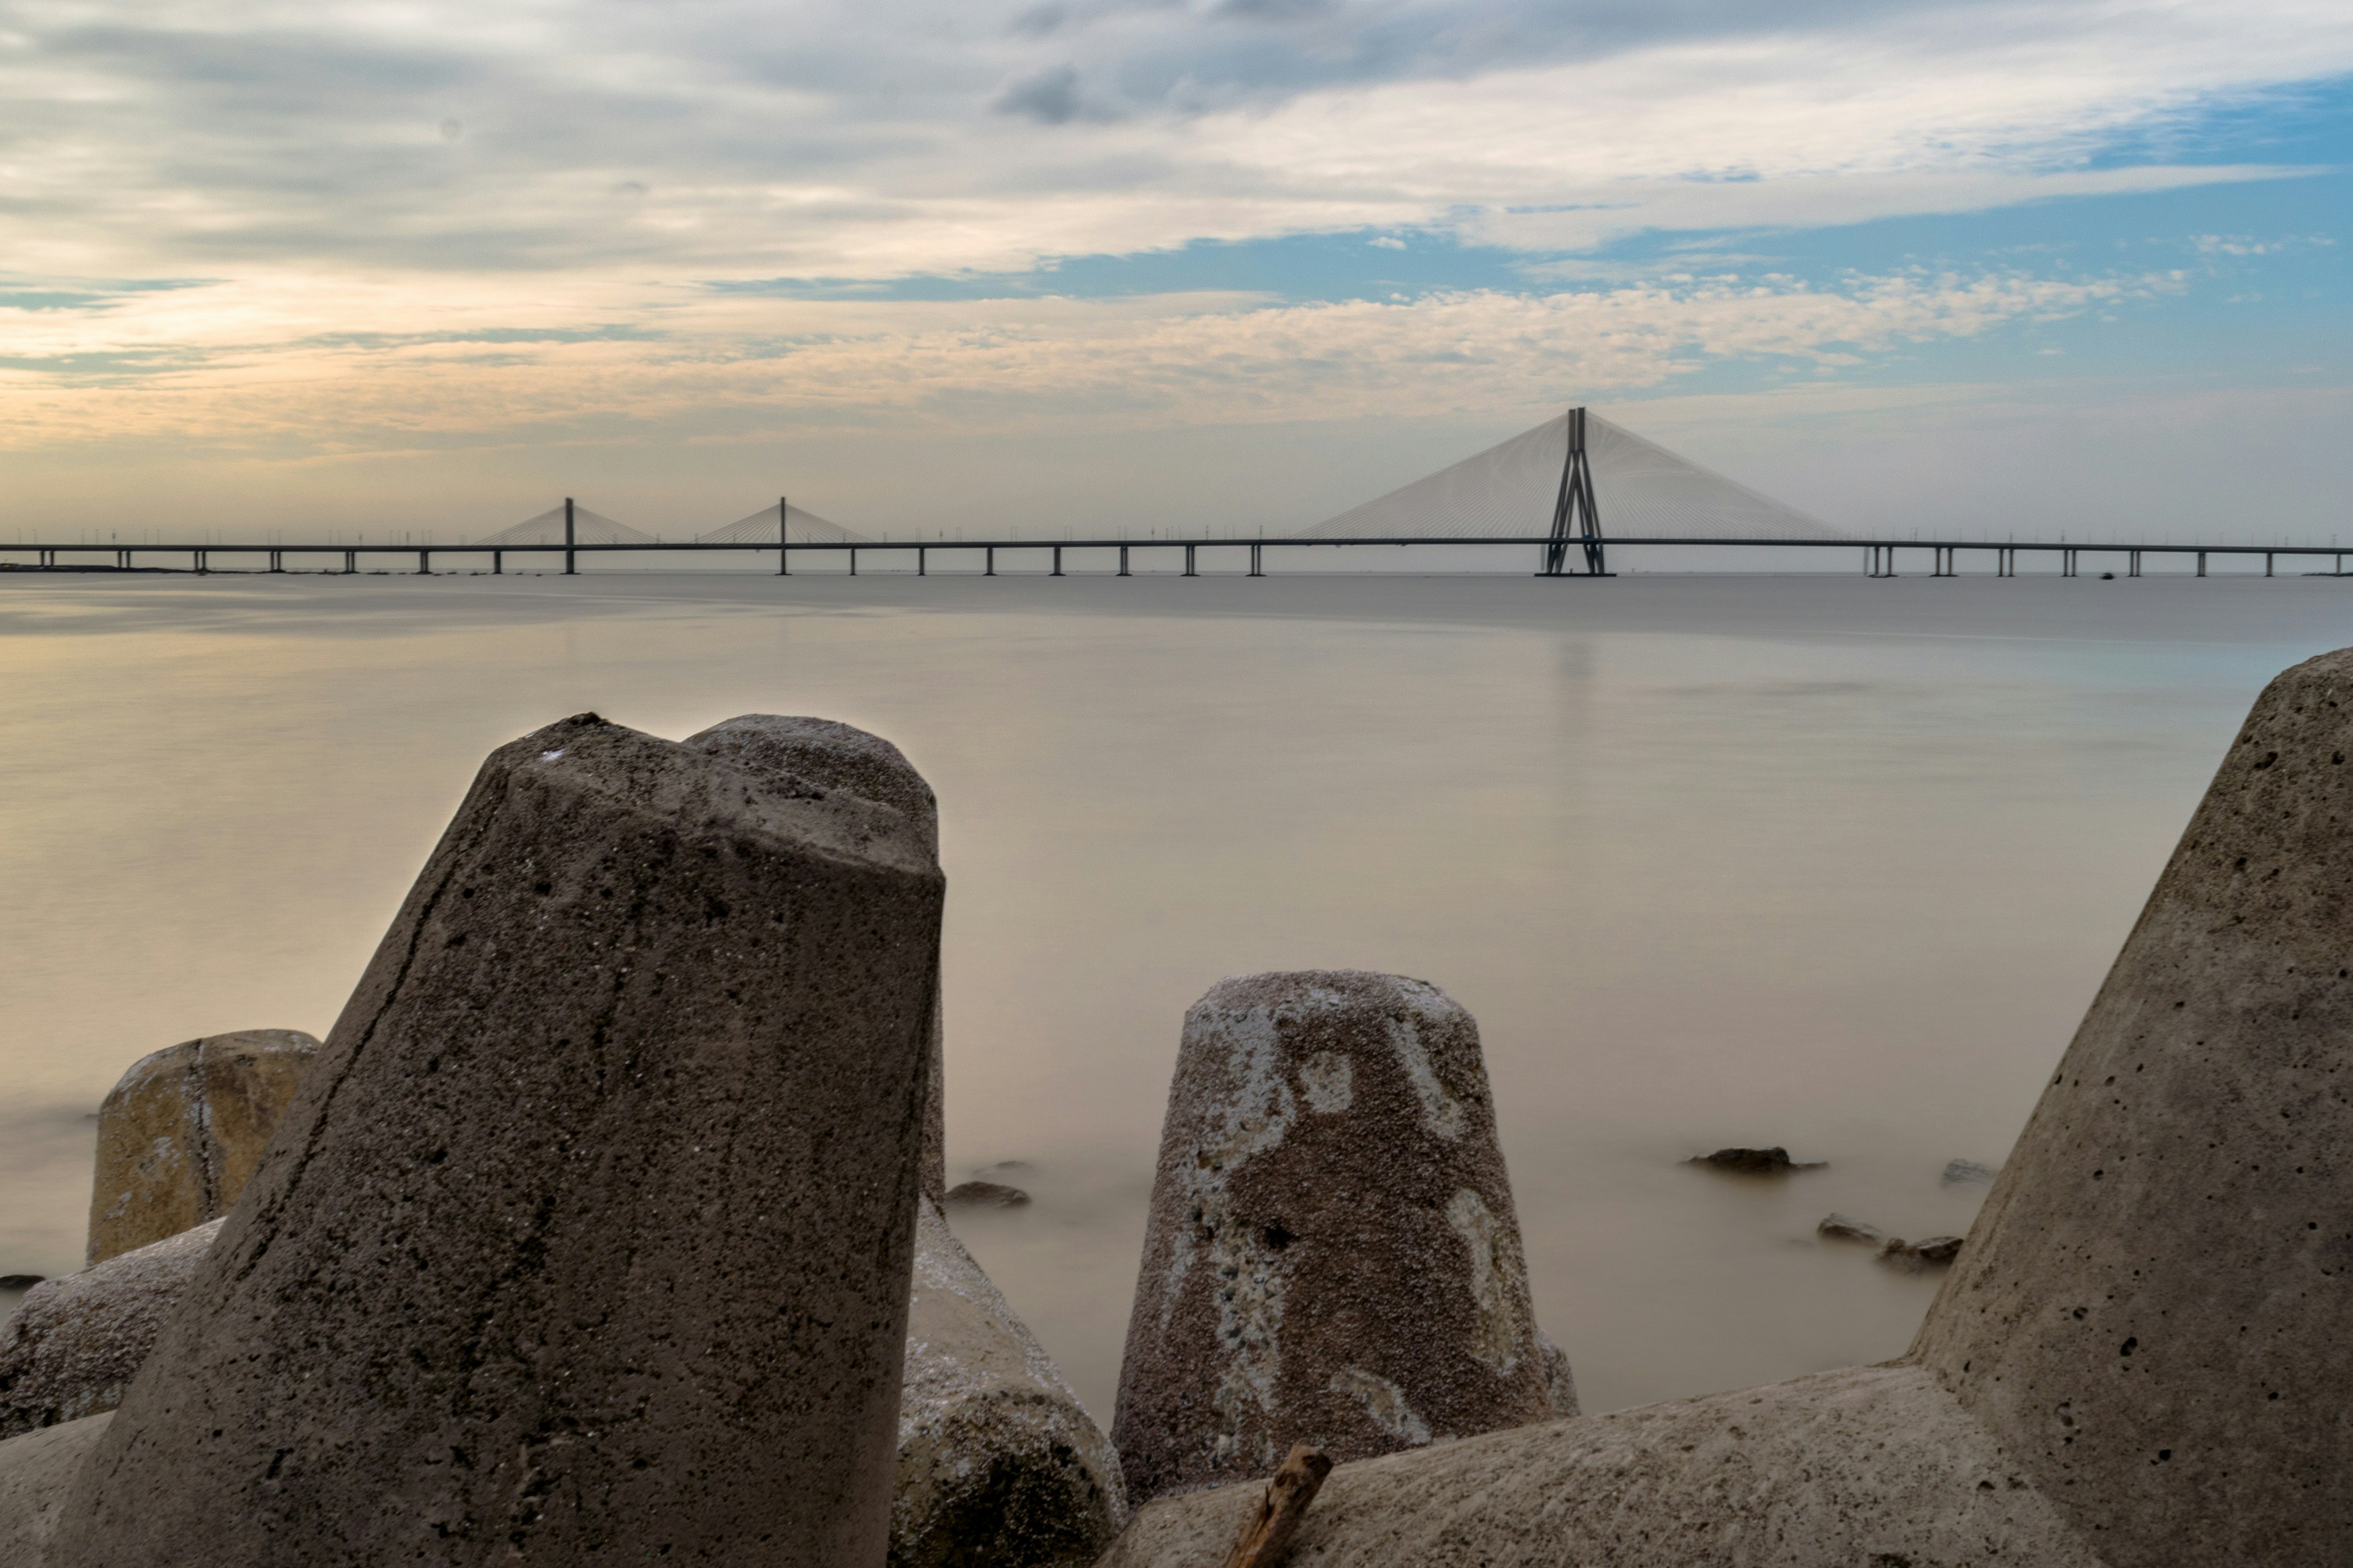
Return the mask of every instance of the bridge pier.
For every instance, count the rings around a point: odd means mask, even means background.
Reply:
[[[1118,547],[1118,576],[1124,577],[1131,575],[1129,563],[1129,548],[1124,542]]]
[[[208,552],[201,550],[192,550],[192,568],[198,574],[209,574]]]
[[[429,566],[429,551],[420,550],[418,553],[418,574],[432,574]]]
[[[2200,578],[2208,576],[2207,563],[2207,552],[2200,550],[2196,552],[2196,575]]]
[[[2128,577],[2137,578],[2143,576],[2142,564],[2142,552],[2138,548],[2128,552]]]
[[[344,554],[344,563],[343,574],[354,574],[356,571],[356,550],[345,550]]]
[[[1932,568],[1932,577],[1951,577],[1957,575],[1954,566],[1954,546],[1936,546],[1934,551]]]
[[[920,545],[917,547],[918,567],[918,577],[927,575],[927,547]]]
[[[858,550],[853,546],[849,552],[849,574],[854,577],[858,574]]]
[[[1050,576],[1059,577],[1063,576],[1062,547],[1059,544],[1052,546]]]
[[[273,549],[268,552],[268,571],[272,574],[282,574],[284,570],[282,559],[282,551]]]
[[[1252,577],[1262,577],[1264,574],[1262,567],[1262,544],[1255,542],[1250,545],[1250,563],[1249,575]]]
[[[493,550],[492,553],[493,564],[493,575],[502,574],[502,564],[503,550]]]
[[[2077,565],[2077,549],[2068,548],[2062,551],[2063,577],[2073,578],[2078,575]]]
[[[2274,576],[2274,552],[2266,552],[2264,555],[2264,577],[2269,578]]]
[[[1185,546],[1185,563],[1184,575],[1187,577],[1198,576],[1196,559],[1197,545],[1188,542]]]

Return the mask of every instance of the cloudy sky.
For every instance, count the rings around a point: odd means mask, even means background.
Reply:
[[[1312,521],[1579,402],[1842,524],[1864,528],[2352,538],[2353,7],[2339,0],[0,0],[0,531],[408,528],[457,540],[573,494],[613,516],[670,533],[730,521],[779,492],[857,527],[1289,526]]]

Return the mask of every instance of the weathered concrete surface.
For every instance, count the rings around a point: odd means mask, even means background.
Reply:
[[[216,1220],[70,1275],[45,1281],[32,1289],[0,1329],[0,1439],[112,1410],[150,1353],[168,1317],[176,1309],[223,1222]]]
[[[50,1545],[63,1504],[79,1468],[113,1420],[110,1413],[96,1415],[0,1441],[0,1568],[47,1568],[52,1560]]]
[[[805,716],[743,715],[696,733],[683,743],[723,756],[770,778],[775,788],[823,795],[836,791],[901,812],[934,859],[938,850],[938,812],[934,792],[901,751],[888,740],[838,721]],[[944,994],[935,984],[930,1047],[931,1059],[922,1175],[923,1194],[937,1205],[946,1194],[944,1121]]]
[[[1895,1365],[1852,1369],[1708,1398],[1514,1429],[1340,1466],[1325,1482],[1285,1559],[1286,1568],[2103,1568],[2098,1559],[2025,1478],[2019,1465],[1921,1368]],[[1252,1483],[1165,1499],[1143,1508],[1101,1568],[1193,1568],[1216,1562],[1261,1489]]]
[[[86,1264],[95,1264],[174,1236],[224,1215],[248,1180],[279,1120],[321,1047],[315,1037],[298,1030],[251,1030],[195,1039],[152,1053],[132,1065],[100,1105]]]
[[[2353,1557],[2353,649],[2300,664],[2274,681],[2254,706],[1989,1197],[1914,1347],[2117,1568],[2239,1563],[2314,1568]]]
[[[1187,1013],[1170,1097],[1113,1430],[1134,1500],[1272,1472],[1294,1441],[1314,1441],[1342,1460],[1552,1417],[1551,1374],[1532,1316],[1523,1254],[1474,1021],[1426,982],[1356,972],[1304,972],[1223,980]]]
[[[1024,1324],[955,1237],[937,1209],[925,1202],[918,1232],[899,1434],[890,1561],[893,1568],[934,1568],[978,1563],[1016,1568],[1092,1563],[1126,1521],[1124,1489],[1115,1452]]]
[[[682,1561],[881,1565],[886,1554],[942,885],[930,848],[900,813],[844,795],[795,796],[723,759],[581,715],[494,752],[419,878],[158,1347],[76,1483],[56,1546],[72,1568]]]

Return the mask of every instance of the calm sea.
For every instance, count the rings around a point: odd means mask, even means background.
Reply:
[[[1935,1288],[1812,1234],[1837,1209],[1912,1237],[1966,1229],[1983,1189],[1939,1182],[1948,1159],[2000,1163],[2253,693],[2281,666],[2353,639],[2353,584],[2333,580],[1168,578],[770,578],[744,574],[557,578],[0,579],[0,1273],[75,1268],[87,1210],[91,1110],[130,1060],[177,1039],[242,1027],[326,1028],[484,752],[551,719],[585,710],[674,738],[740,711],[824,714],[891,737],[938,789],[947,875],[948,1125],[952,1175],[1013,1160],[1030,1207],[958,1217],[957,1226],[1098,1414],[1109,1415],[1166,1080],[1185,1007],[1220,975],[1309,965],[1401,971],[1443,986],[1480,1019],[1542,1318],[1574,1360],[1589,1409],[1620,1407],[1900,1353]],[[1768,1184],[1723,1179],[1679,1162],[1725,1143],[1778,1143],[1828,1168]]]

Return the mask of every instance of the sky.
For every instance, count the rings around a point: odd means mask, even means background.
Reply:
[[[2353,540],[2353,8],[2341,1],[1649,0],[870,0],[862,5],[617,0],[0,0],[0,539],[92,530],[241,538],[359,530],[465,540],[539,511],[561,495],[673,538],[733,521],[779,495],[863,531],[1303,527],[1579,404],[1846,529],[1901,535]]]

